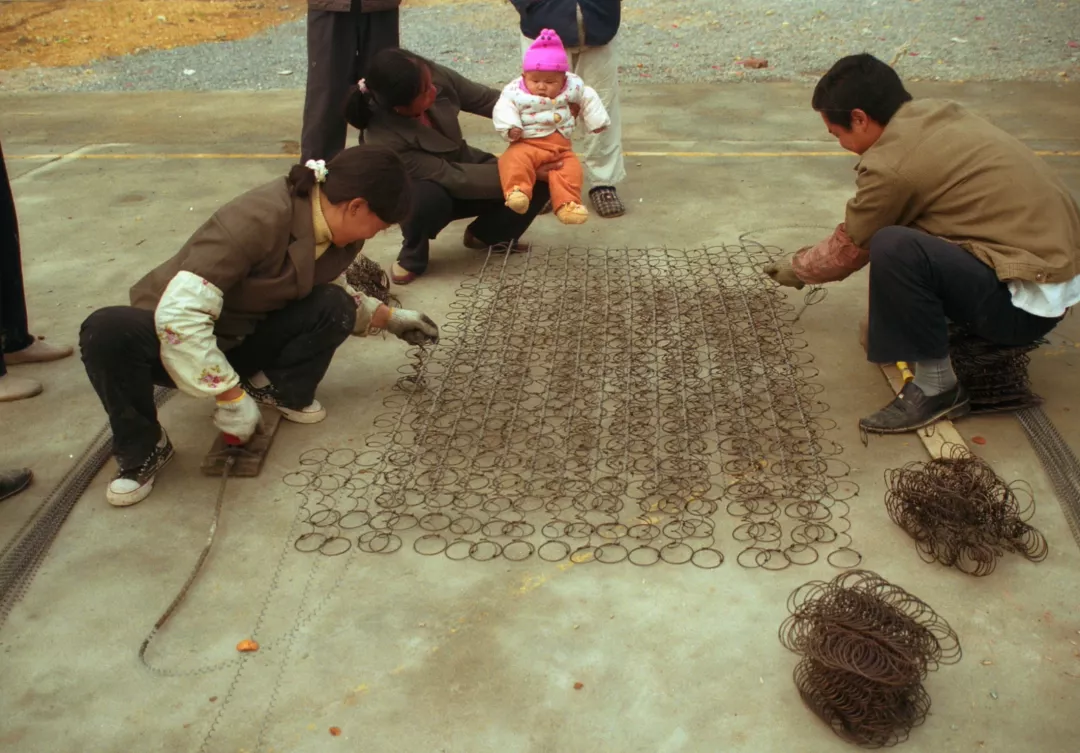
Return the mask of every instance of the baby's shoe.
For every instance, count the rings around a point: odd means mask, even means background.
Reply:
[[[580,204],[575,202],[568,202],[555,211],[556,217],[564,224],[574,225],[585,223],[588,218],[589,214],[588,210]]]
[[[505,204],[509,208],[516,213],[523,214],[527,212],[531,202],[529,197],[525,193],[520,190],[515,188],[507,194]]]

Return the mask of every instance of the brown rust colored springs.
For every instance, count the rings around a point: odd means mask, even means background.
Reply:
[[[953,446],[945,457],[925,462],[916,462],[885,473],[889,489],[886,495],[886,506],[892,520],[914,539],[920,555],[927,562],[938,562],[976,576],[988,576],[995,568],[998,558],[1006,552],[1013,552],[1033,561],[1040,561],[1046,557],[1048,549],[1045,538],[1038,530],[1027,524],[1034,511],[1034,502],[1029,489],[1022,483],[1006,484],[983,460],[970,454],[965,448]]]
[[[480,271],[462,283],[434,348],[417,349],[362,447],[308,450],[285,480],[304,500],[298,550],[336,556],[354,549],[374,555],[410,549],[420,555],[479,561],[530,559],[644,566],[663,563],[715,569],[724,561],[723,540],[734,539],[739,566],[774,570],[822,561],[839,568],[858,566],[860,556],[852,542],[847,501],[858,492],[835,441],[813,359],[786,294],[760,272],[780,251],[745,240],[737,245],[692,249],[534,248],[529,254],[489,255]]]
[[[829,582],[812,581],[795,590],[788,599],[789,616],[780,628],[780,640],[785,647],[803,657],[794,670],[794,681],[805,704],[843,739],[868,748],[887,747],[906,740],[911,730],[925,721],[931,701],[922,684],[928,672],[943,664],[955,663],[962,657],[959,642],[954,630],[923,601],[869,571],[855,570],[841,574]]]

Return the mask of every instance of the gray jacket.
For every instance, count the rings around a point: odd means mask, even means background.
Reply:
[[[354,4],[359,5],[360,13],[370,13],[398,9],[402,0],[308,0],[309,10],[315,10],[341,12],[348,12],[352,10]]]
[[[426,112],[434,127],[422,126],[418,120],[400,115],[391,110],[380,109],[375,112],[365,132],[365,142],[370,145],[383,146],[394,150],[403,160],[413,180],[424,180],[439,184],[452,196],[459,199],[499,199],[503,197],[496,157],[467,144],[463,137],[458,119],[462,111],[489,118],[501,92],[465,78],[451,69],[432,64],[432,79],[438,93],[434,105]]]

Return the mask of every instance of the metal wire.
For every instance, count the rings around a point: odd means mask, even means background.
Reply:
[[[295,544],[299,550],[327,554],[348,548],[383,555],[407,546],[424,555],[476,560],[541,558],[550,561],[717,566],[723,561],[715,516],[722,507],[735,517],[740,565],[778,569],[826,557],[839,568],[857,565],[860,557],[852,548],[846,501],[858,491],[836,444],[824,437],[836,424],[825,417],[815,370],[784,294],[759,271],[779,250],[748,240],[741,244],[699,249],[534,249],[528,254],[489,256],[480,272],[462,284],[435,350],[414,349],[399,391],[388,398],[364,449],[314,449],[301,456],[299,469],[284,478],[303,497],[307,525]]]
[[[153,672],[157,669],[146,659],[146,652],[159,631],[168,621],[186,597],[211,550],[219,523],[229,474],[235,464],[237,458],[237,454],[230,454],[225,457],[222,468],[222,475],[216,500],[214,512],[208,532],[208,537],[187,579],[170,604],[155,623],[141,645],[138,654],[139,661]],[[232,662],[224,662],[219,666],[224,666]]]
[[[1034,513],[1034,500],[1026,483],[1006,484],[986,462],[974,456],[964,447],[953,445],[943,457],[924,462],[915,462],[885,473],[889,488],[885,500],[890,517],[915,540],[920,556],[927,562],[935,561],[972,575],[985,576],[995,569],[998,558],[1006,552],[1014,552],[1032,561],[1042,561],[1048,553],[1047,542],[1040,532],[1026,523]]]
[[[794,681],[806,705],[842,738],[868,748],[887,747],[906,740],[911,730],[924,722],[930,707],[930,698],[921,685],[928,672],[961,659],[961,648],[955,632],[929,605],[870,571],[854,570],[839,575],[830,582],[812,581],[795,590],[788,599],[789,616],[781,626],[779,634],[782,645],[803,657],[794,670]]]
[[[112,435],[109,425],[105,423],[76,462],[0,552],[0,627],[5,622],[14,604],[23,598],[60,529],[73,508],[95,477],[105,465],[112,453]],[[159,408],[175,394],[175,390],[158,387],[154,395],[155,406]]]
[[[1080,545],[1080,462],[1040,407],[1020,409],[1016,414],[1052,483],[1062,510],[1067,520],[1075,541]]]

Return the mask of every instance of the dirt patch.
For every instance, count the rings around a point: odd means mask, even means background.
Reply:
[[[273,26],[300,18],[307,11],[304,0],[31,0],[0,4],[0,71],[33,67],[80,66],[100,59],[155,49],[165,49],[208,42],[242,39]]]
[[[298,19],[306,13],[306,0],[17,0],[10,2],[0,1],[0,70],[14,70],[39,67],[82,66],[101,59],[157,49],[164,49],[210,42],[243,39],[268,28]],[[450,5],[500,6],[506,0],[407,0],[407,7]]]

